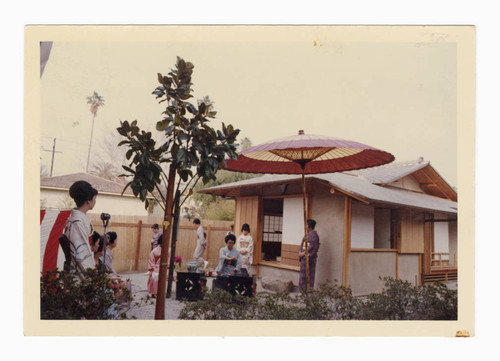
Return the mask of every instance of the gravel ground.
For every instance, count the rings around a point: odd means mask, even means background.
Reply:
[[[135,273],[122,273],[122,276],[131,280],[132,286],[132,293],[134,297],[134,300],[138,301],[142,298],[146,298],[148,294],[147,289],[147,284],[148,276],[143,272],[139,272]],[[175,281],[172,286],[172,293],[171,298],[165,298],[165,320],[173,320],[178,319],[179,314],[183,307],[183,304],[179,301],[175,300]],[[154,320],[154,318],[156,303],[154,299],[152,304],[144,304],[140,307],[134,307],[126,313],[129,317],[134,316],[140,320]]]
[[[132,286],[132,293],[134,297],[134,300],[138,301],[142,298],[146,298],[148,294],[147,289],[147,283],[148,277],[143,270],[142,272],[121,273],[122,276],[131,280]],[[185,305],[181,302],[175,299],[176,294],[175,283],[173,281],[171,298],[165,298],[165,320],[177,320],[180,312]],[[129,317],[135,316],[138,320],[154,320],[154,318],[156,303],[154,299],[152,304],[143,304],[139,307],[134,306],[130,311],[126,311]],[[261,285],[260,279],[257,279],[257,293],[269,293],[269,291],[263,289]],[[212,280],[210,277],[207,281],[207,287],[211,289]]]

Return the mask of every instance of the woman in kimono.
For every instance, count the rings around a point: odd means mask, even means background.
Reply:
[[[109,271],[108,277],[117,285],[115,294],[116,298],[119,303],[125,303],[129,302],[129,295],[131,295],[132,289],[130,280],[126,279],[115,271],[113,264],[113,250],[117,245],[117,236],[116,232],[107,232],[108,240],[108,244],[104,258],[104,265],[106,270]],[[126,289],[128,289],[128,292],[122,292]]]
[[[249,271],[253,260],[253,241],[252,236],[248,233],[250,233],[250,229],[249,225],[245,223],[241,229],[242,233],[237,240],[236,247],[239,251],[241,255],[242,263],[242,267],[248,271]]]
[[[111,272],[110,276],[114,278],[121,278],[121,277],[115,270],[113,264],[113,250],[116,246],[117,244],[116,239],[117,241],[117,236],[116,232],[109,232],[107,233],[108,239],[108,244],[107,249],[105,255],[104,264],[107,271]]]
[[[157,293],[158,287],[158,281],[159,275],[160,261],[162,246],[162,236],[160,236],[157,241],[158,245],[151,251],[149,256],[148,265],[149,277],[147,283],[148,295],[155,298]]]
[[[229,275],[233,275],[240,271],[241,267],[241,256],[239,251],[234,247],[236,239],[236,237],[232,234],[225,236],[226,247],[221,248],[219,254],[219,263],[215,270],[218,275],[228,276]]]
[[[91,186],[87,181],[77,181],[70,186],[69,193],[71,197],[75,202],[76,208],[72,209],[64,228],[64,235],[68,238],[70,247],[71,259],[71,265],[76,268],[77,273],[80,277],[80,270],[87,268],[95,268],[95,262],[90,246],[89,239],[93,233],[93,227],[87,215],[88,211],[93,209],[96,203],[96,198],[99,192]]]

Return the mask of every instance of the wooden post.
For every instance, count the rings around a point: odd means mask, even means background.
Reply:
[[[136,253],[135,257],[134,270],[138,270],[138,264],[140,252],[141,239],[142,229],[142,220],[139,220],[138,223],[137,228],[138,226],[138,232],[136,246]]]
[[[345,199],[345,206],[344,233],[343,256],[343,266],[342,285],[346,288],[348,285],[348,270],[349,256],[351,245],[351,233],[352,211],[352,201],[350,197],[346,196]]]
[[[155,320],[164,320],[165,316],[165,305],[166,287],[167,275],[168,251],[170,244],[170,231],[172,227],[173,195],[175,184],[175,169],[171,163],[169,168],[169,172],[167,189],[166,204],[163,226],[163,235],[162,239],[159,275],[155,312]]]
[[[308,295],[310,291],[309,266],[308,236],[307,227],[307,215],[306,194],[304,169],[306,165],[302,166],[302,180],[303,202],[303,206],[304,228],[304,237],[305,259],[306,281],[306,291]]]

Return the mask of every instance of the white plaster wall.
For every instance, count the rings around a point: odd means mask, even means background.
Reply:
[[[411,176],[406,176],[392,183],[390,183],[390,185],[396,187],[410,190],[422,193],[424,193],[420,186],[420,184]]]
[[[363,204],[359,202],[353,201],[352,204],[352,214],[351,237],[351,248],[374,248],[374,208]]]
[[[382,277],[389,276],[395,278],[396,276],[396,259],[397,257],[395,252],[351,252],[349,255],[349,260],[348,283],[352,290],[354,296],[358,296],[365,295],[376,292],[380,292],[384,286],[384,281],[378,277]]]
[[[322,187],[318,187],[313,190],[311,218],[317,221],[316,228],[320,241],[320,247],[318,253],[318,258],[316,268],[316,284],[318,285],[327,281],[342,283],[343,264],[344,222],[345,210],[345,197],[343,196],[330,194],[329,190]]]
[[[448,227],[449,227],[447,222],[434,222],[434,252],[440,252],[449,253],[449,232]],[[447,259],[446,257],[442,259]]]
[[[116,195],[98,194],[96,204],[91,213],[99,214],[103,212],[111,214],[120,215],[147,216],[149,212],[144,208],[144,204],[139,198],[120,196]],[[45,201],[43,206],[47,208],[61,208],[61,203],[68,198],[68,192],[63,190],[50,190],[42,189],[40,193],[40,199]],[[75,207],[74,201],[72,204],[69,208]]]
[[[416,286],[418,285],[418,261],[419,255],[415,254],[399,254],[397,258],[398,262],[398,277],[399,279],[407,281]]]
[[[296,245],[300,245],[300,244],[305,232],[304,227],[303,202],[302,198],[298,197],[297,198],[293,197],[294,198],[285,198],[283,204],[283,226],[282,243],[287,244]]]

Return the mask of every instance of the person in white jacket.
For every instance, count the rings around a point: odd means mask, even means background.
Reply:
[[[96,198],[99,192],[86,181],[77,181],[70,187],[69,192],[76,204],[76,208],[72,208],[70,216],[65,224],[64,233],[70,242],[71,260],[71,264],[79,271],[83,269],[95,267],[95,263],[89,242],[89,238],[94,232],[93,227],[87,215],[88,211],[93,209],[96,203]]]

